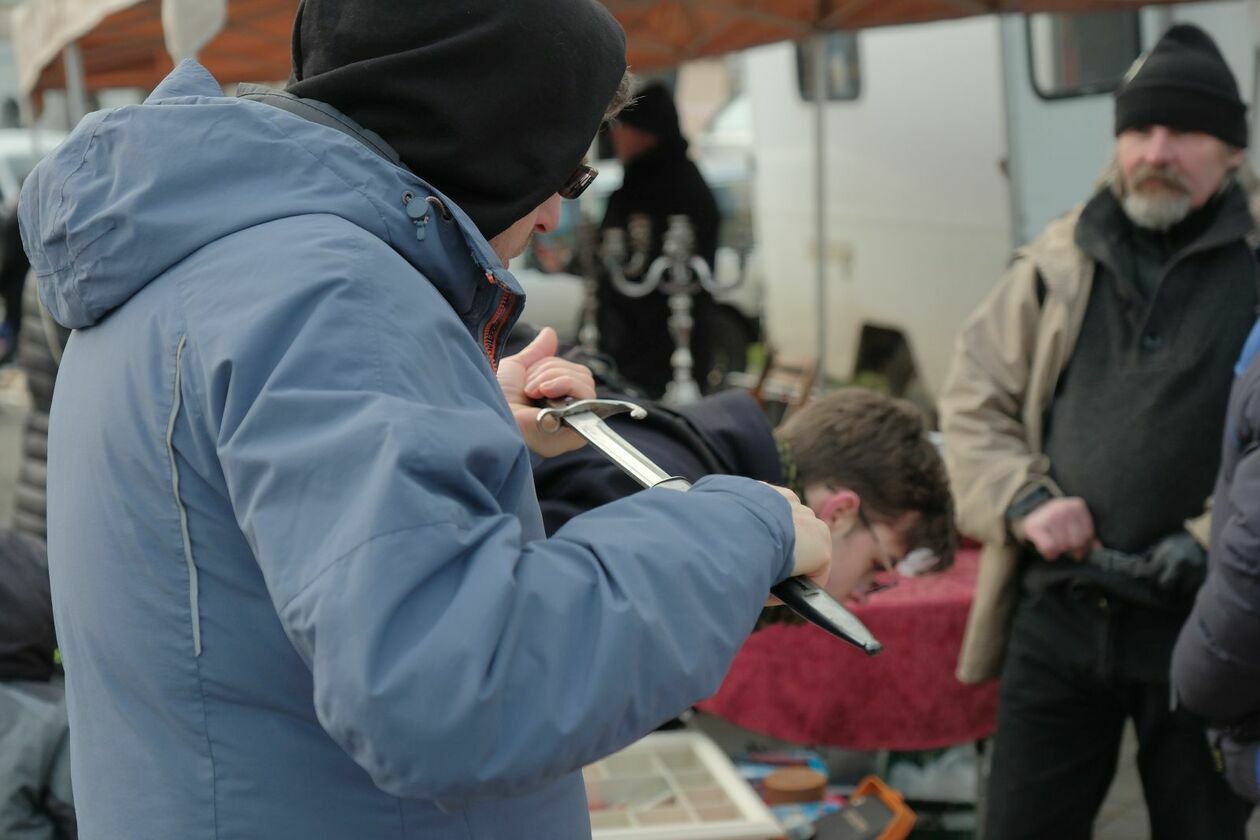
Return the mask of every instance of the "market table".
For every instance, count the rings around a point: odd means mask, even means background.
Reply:
[[[698,707],[739,726],[794,743],[862,750],[924,751],[990,737],[996,727],[997,683],[966,687],[955,679],[954,670],[976,579],[978,550],[966,547],[958,552],[955,564],[945,573],[901,580],[897,587],[878,593],[852,610],[885,646],[882,653],[872,658],[809,625],[771,625],[753,634],[739,652],[718,693]]]

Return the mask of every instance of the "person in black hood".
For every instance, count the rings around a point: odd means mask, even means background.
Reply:
[[[6,530],[0,533],[0,836],[9,840],[70,840],[78,835],[70,788],[70,771],[68,753],[68,728],[63,684],[55,658],[56,643],[45,549],[39,539]]]
[[[687,156],[688,143],[681,133],[678,114],[671,93],[661,84],[648,85],[608,128],[615,156],[624,164],[624,183],[610,197],[601,229],[617,228],[626,229],[632,216],[643,213],[651,220],[651,260],[661,255],[669,216],[677,214],[687,215],[694,227],[696,254],[714,267],[720,220],[717,202],[694,162]],[[666,295],[657,292],[638,299],[620,294],[605,277],[600,286],[599,319],[601,349],[613,358],[623,375],[653,398],[660,398],[672,376],[670,357],[675,345],[668,326],[669,310]],[[693,376],[704,391],[713,362],[711,347],[715,303],[707,291],[698,291],[694,298],[691,348],[694,358]]]
[[[583,174],[582,161],[614,98],[620,108],[619,86],[628,85],[623,33],[601,5],[593,3],[527,2],[502,3],[491,0],[418,6],[381,0],[347,3],[330,0],[305,0],[299,5],[292,40],[293,70],[286,90],[294,96],[327,104],[377,136],[389,153],[458,204],[487,239],[494,240],[556,196],[557,190],[571,193]]]

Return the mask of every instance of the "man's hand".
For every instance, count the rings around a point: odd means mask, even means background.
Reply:
[[[832,541],[830,529],[812,510],[804,505],[794,492],[782,487],[767,485],[782,495],[791,507],[795,539],[792,576],[804,576],[825,588],[831,570],[832,552]],[[778,598],[771,597],[766,602],[767,606],[782,604]]]
[[[1090,512],[1084,500],[1078,497],[1065,497],[1053,499],[1042,504],[1017,523],[1017,533],[1026,541],[1033,545],[1041,556],[1048,560],[1054,560],[1066,554],[1078,560],[1084,559],[1096,542],[1095,528]]]
[[[532,401],[570,397],[579,400],[596,398],[593,374],[585,366],[557,357],[558,339],[553,329],[546,327],[520,353],[501,359],[497,373],[498,381],[524,439],[531,450],[544,457],[551,457],[580,448],[586,442],[581,436],[566,427],[555,433],[542,432],[537,425],[537,417],[540,410]]]

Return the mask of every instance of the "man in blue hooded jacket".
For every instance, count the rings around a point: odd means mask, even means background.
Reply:
[[[199,65],[185,62],[141,105],[93,114],[29,177],[20,206],[24,240],[51,316],[74,331],[63,356],[50,424],[48,506],[50,574],[67,682],[73,773],[81,834],[88,840],[147,838],[380,838],[562,840],[590,834],[580,767],[632,741],[715,689],[773,584],[796,572],[824,578],[830,562],[826,527],[785,491],[736,477],[707,478],[686,495],[657,489],[588,513],[545,539],[525,441],[555,453],[574,444],[537,436],[531,399],[591,393],[590,377],[553,357],[550,332],[515,357],[498,357],[523,300],[504,263],[534,231],[554,226],[559,199],[587,179],[580,161],[625,75],[624,35],[594,0],[476,0],[452,5],[305,0],[294,33],[294,76],[286,93],[249,87],[233,98]]]

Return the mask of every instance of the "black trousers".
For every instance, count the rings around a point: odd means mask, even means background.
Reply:
[[[1133,719],[1139,744],[1137,763],[1150,819],[1152,840],[1243,840],[1251,806],[1234,795],[1216,770],[1201,724],[1187,713],[1170,711],[1169,660],[1184,615],[1119,602],[1096,591],[1063,584],[1041,592],[1026,592],[1016,610],[1000,688],[998,722],[988,783],[985,840],[1074,840],[1093,837],[1093,823],[1115,774],[1125,720]]]

